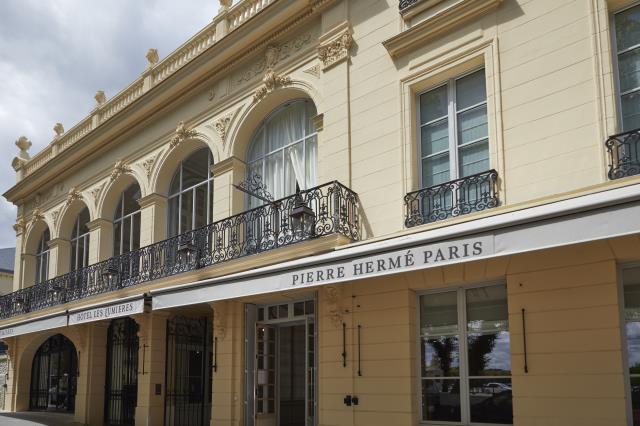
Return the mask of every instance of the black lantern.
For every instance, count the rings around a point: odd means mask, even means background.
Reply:
[[[305,202],[299,190],[299,187],[297,187],[296,195],[295,195],[293,208],[290,213],[289,216],[291,220],[291,226],[295,236],[303,237],[308,236],[313,236],[315,225],[315,216],[314,212]]]
[[[15,303],[18,310],[21,310],[23,307],[24,303],[24,299],[22,296],[18,296],[14,298],[15,302]]]
[[[115,278],[118,274],[118,270],[113,264],[109,263],[103,270],[102,272],[102,276],[104,280],[110,281]]]
[[[63,288],[61,285],[57,284],[52,284],[49,290],[49,291],[55,299],[58,296],[63,289]]]
[[[189,262],[196,253],[196,248],[191,239],[179,241],[178,248],[178,255],[181,262]]]

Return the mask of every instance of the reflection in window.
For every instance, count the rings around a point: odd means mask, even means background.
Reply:
[[[443,292],[421,296],[420,303],[422,406],[422,419],[429,422],[439,422],[508,424],[512,423],[511,369],[506,289],[504,285]],[[460,407],[470,406],[470,412],[466,415]]]
[[[75,222],[71,238],[71,259],[70,270],[74,271],[88,266],[89,240],[89,231],[87,224],[90,220],[88,208],[86,207],[77,215]]]
[[[624,295],[624,311],[627,351],[627,357],[630,380],[630,384],[632,412],[633,426],[640,426],[640,268],[631,268],[623,271]]]
[[[36,262],[36,269],[35,284],[40,283],[46,281],[48,278],[49,252],[49,248],[50,232],[48,228],[43,232],[39,241],[35,258]]]
[[[204,226],[212,222],[213,198],[213,176],[211,168],[213,164],[213,159],[209,148],[202,148],[181,162],[172,180],[169,193],[169,218],[168,231],[170,237]]]
[[[636,5],[615,14],[615,36],[617,56],[618,77],[621,114],[622,130],[627,131],[640,128],[640,5]]]
[[[141,196],[140,188],[138,184],[134,183],[123,191],[114,215],[114,253],[116,256],[133,251],[140,247],[140,208],[138,202]]]
[[[284,105],[266,119],[253,138],[248,153],[249,166],[248,171],[249,176],[259,175],[274,199],[278,199],[295,193],[296,185],[301,189],[307,189],[316,186],[317,133],[312,118],[318,114],[314,105],[310,100],[297,100]],[[261,201],[250,198],[250,206],[261,205]]]

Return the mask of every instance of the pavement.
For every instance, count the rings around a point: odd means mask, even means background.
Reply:
[[[20,412],[16,413],[0,412],[0,426],[78,426],[82,425],[73,421],[73,414],[42,412]]]

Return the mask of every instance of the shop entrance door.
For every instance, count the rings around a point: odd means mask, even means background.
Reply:
[[[112,426],[133,426],[135,422],[135,408],[137,404],[138,351],[139,350],[138,325],[133,319],[127,317],[112,320],[108,330],[106,385],[105,412],[105,424]]]
[[[247,370],[247,376],[253,379],[252,395],[247,395],[247,407],[253,407],[252,419],[247,419],[247,425],[262,426],[315,426],[316,401],[315,392],[316,375],[315,360],[316,334],[315,330],[314,301],[295,302],[257,308],[257,316],[253,332],[255,337],[251,345],[247,345],[248,355],[250,351],[255,355],[247,358]],[[253,315],[247,315],[249,321]]]
[[[62,335],[58,334],[51,337],[40,346],[33,360],[30,394],[30,410],[41,410],[73,412],[75,407],[76,381],[78,364],[76,350],[72,342]]]

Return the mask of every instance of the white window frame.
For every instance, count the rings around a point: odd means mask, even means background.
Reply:
[[[486,68],[484,65],[473,69],[464,73],[448,79],[444,82],[417,93],[416,100],[417,141],[418,163],[418,168],[419,174],[418,179],[420,188],[427,188],[424,184],[423,175],[424,177],[423,162],[424,159],[438,156],[448,151],[449,157],[449,179],[445,182],[450,182],[461,178],[459,164],[459,149],[466,147],[486,139],[489,163],[491,163],[490,146],[490,133],[488,130],[486,138],[477,139],[466,143],[462,145],[458,145],[458,132],[457,115],[478,107],[484,105],[487,112],[487,126],[489,126],[488,94],[486,88]],[[483,70],[484,71],[485,83],[485,99],[486,100],[457,111],[456,92],[456,81]],[[424,156],[422,153],[422,146],[421,131],[422,127],[444,120],[448,119],[448,140],[449,144],[448,149]],[[422,95],[445,86],[447,87],[448,108],[446,116],[442,116],[425,123],[421,123],[421,104],[420,99]],[[491,170],[491,164],[487,170]]]
[[[208,148],[200,148],[187,156],[180,162],[177,169],[174,173],[171,184],[179,172],[179,191],[169,195],[168,202],[170,204],[172,199],[178,198],[177,218],[178,232],[175,236],[171,234],[171,217],[169,217],[171,210],[169,207],[167,210],[168,219],[167,224],[167,235],[174,237],[181,234],[182,224],[182,213],[183,194],[190,192],[192,196],[191,217],[192,225],[191,230],[196,229],[196,189],[204,185],[207,185],[206,208],[206,224],[212,223],[212,211],[213,183],[214,178],[212,170],[213,163],[213,156],[211,152]],[[208,174],[207,179],[188,188],[182,190],[183,170],[183,163],[195,153],[206,149],[208,156],[207,168]],[[184,232],[190,232],[188,230]]]
[[[485,423],[475,423],[470,421],[470,413],[469,384],[467,342],[467,314],[466,291],[472,289],[501,286],[507,286],[506,281],[500,280],[461,286],[456,286],[416,292],[416,319],[417,370],[417,401],[419,409],[419,424],[428,425],[481,426],[505,426],[505,424]],[[461,421],[457,422],[424,420],[422,400],[422,345],[420,297],[451,292],[457,292],[457,307],[463,307],[457,310],[459,345],[459,368]],[[510,378],[513,386],[513,363],[511,363],[511,375],[498,377],[501,379]],[[511,348],[511,333],[509,329],[510,349],[510,355],[513,360]],[[490,379],[496,376],[482,376]]]
[[[35,284],[39,284],[48,280],[49,271],[50,249],[48,243],[50,240],[45,240],[45,234],[50,231],[46,229],[43,230],[39,240],[37,251],[35,256],[36,264]],[[50,232],[49,237],[50,239]]]
[[[121,192],[119,199],[120,212],[114,213],[120,217],[114,218],[113,222],[114,236],[114,242],[116,238],[119,238],[119,253],[115,252],[116,248],[114,243],[113,252],[114,256],[118,256],[127,253],[131,252],[136,249],[133,244],[134,240],[134,236],[136,231],[134,225],[135,221],[134,216],[140,217],[141,213],[140,207],[135,211],[123,216],[125,199],[124,200],[125,192],[133,185],[138,185],[135,183],[128,186]],[[125,251],[123,246],[124,242],[124,224],[126,220],[130,222],[129,248]],[[119,235],[115,235],[116,231],[116,224],[120,222],[120,230]],[[141,230],[137,228],[137,233],[140,234]]]
[[[640,6],[640,1],[636,1],[620,9],[613,11],[610,15],[610,34],[612,46],[611,52],[614,71],[616,106],[618,110],[617,124],[620,132],[629,131],[634,129],[624,130],[622,106],[622,96],[635,92],[640,92],[640,87],[622,93],[621,90],[620,73],[618,57],[622,54],[640,47],[640,43],[628,48],[621,52],[618,51],[615,19],[616,15],[632,8]]]
[[[70,270],[75,271],[83,268],[88,266],[89,246],[89,240],[90,232],[88,231],[82,234],[79,234],[80,230],[80,217],[84,209],[88,210],[87,206],[80,211],[76,217],[74,222],[74,226],[72,231],[71,246],[72,252],[75,248],[75,264],[70,264]],[[82,265],[79,265],[79,243],[81,241],[83,242]]]
[[[631,383],[630,385],[631,375],[629,370],[630,364],[628,355],[627,344],[626,325],[627,321],[624,312],[625,308],[623,272],[628,269],[633,269],[640,268],[640,262],[632,262],[619,265],[617,267],[618,300],[620,308],[619,311],[621,340],[622,344],[623,371],[625,394],[625,404],[627,424],[629,426],[633,426],[633,409],[631,397]]]

